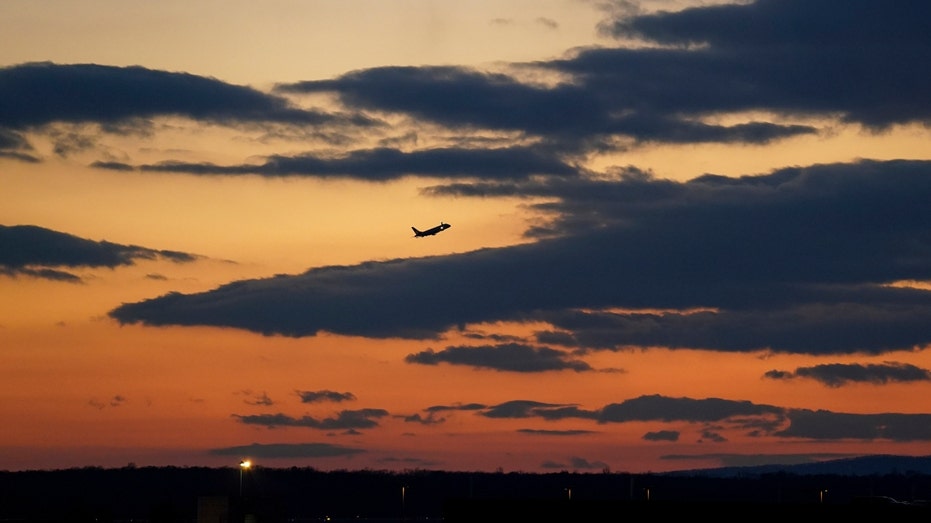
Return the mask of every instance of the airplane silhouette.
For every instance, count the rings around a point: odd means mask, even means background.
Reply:
[[[415,237],[420,237],[431,236],[436,234],[451,227],[452,225],[441,222],[441,224],[435,227],[422,231],[414,227],[411,227],[414,232]]]

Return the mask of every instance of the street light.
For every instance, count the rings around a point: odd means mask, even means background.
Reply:
[[[250,468],[252,464],[250,460],[246,459],[240,462],[240,476],[239,493],[240,497],[242,496],[243,486],[243,473],[246,469]]]
[[[824,502],[824,494],[829,490],[825,489],[821,489],[819,493],[819,502],[822,503]]]

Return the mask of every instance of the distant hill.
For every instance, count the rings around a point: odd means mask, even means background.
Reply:
[[[874,455],[789,465],[783,464],[731,467],[677,471],[664,474],[671,476],[710,477],[724,478],[735,477],[750,477],[783,472],[798,475],[824,475],[863,476],[897,474],[912,474],[931,475],[931,456]]]

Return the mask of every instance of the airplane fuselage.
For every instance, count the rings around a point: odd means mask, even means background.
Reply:
[[[451,227],[452,225],[441,222],[441,224],[432,228],[422,231],[414,227],[412,227],[415,237],[420,237],[431,236],[436,234]]]

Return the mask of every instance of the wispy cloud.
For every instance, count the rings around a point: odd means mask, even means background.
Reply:
[[[580,360],[572,359],[565,352],[545,347],[535,347],[514,343],[501,345],[476,347],[472,346],[448,347],[440,351],[428,350],[408,355],[405,359],[408,363],[431,365],[445,363],[516,372],[539,372],[565,370],[571,370],[579,372],[593,370],[588,364]]]
[[[368,429],[378,426],[377,419],[388,416],[388,412],[383,409],[362,409],[358,410],[344,410],[339,412],[336,417],[320,419],[310,416],[293,417],[282,413],[253,415],[238,415],[234,413],[233,417],[241,423],[249,425],[260,425],[269,428],[292,427],[300,427],[327,430],[352,429]]]
[[[931,371],[909,364],[894,362],[885,362],[881,364],[822,364],[809,367],[799,367],[794,372],[773,370],[766,373],[765,377],[773,379],[780,379],[805,378],[814,380],[833,388],[860,383],[865,383],[873,385],[884,385],[890,383],[903,383],[927,381],[931,381]]]
[[[302,403],[333,402],[353,401],[357,399],[355,395],[350,392],[338,392],[327,390],[310,391],[308,390],[297,390],[296,393],[299,396]]]

